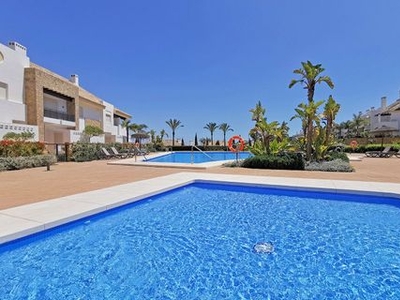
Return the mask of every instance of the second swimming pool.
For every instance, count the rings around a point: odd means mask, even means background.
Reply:
[[[400,285],[400,215],[399,200],[388,198],[227,185],[202,183],[195,183],[151,198],[11,243],[0,247],[0,259],[2,263],[0,270],[0,293],[3,299],[158,299],[394,299]],[[270,245],[266,254],[256,251],[261,242]]]
[[[202,163],[206,162],[219,161],[240,159],[244,159],[250,156],[250,152],[239,152],[237,157],[236,153],[225,151],[208,151],[204,152],[196,151],[180,151],[178,152],[174,152],[161,156],[153,158],[147,160],[148,162],[185,163]]]

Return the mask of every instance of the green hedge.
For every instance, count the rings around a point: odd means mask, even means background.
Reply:
[[[286,152],[276,155],[266,155],[256,156],[250,157],[244,160],[241,166],[245,168],[266,169],[275,169],[298,170],[304,170],[305,164],[303,157],[300,153]]]

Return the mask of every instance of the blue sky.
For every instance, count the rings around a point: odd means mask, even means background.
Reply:
[[[333,90],[321,85],[317,87],[316,100],[327,99],[330,93],[342,107],[336,121],[350,120],[354,114],[380,104],[380,96],[387,96],[389,104],[399,98],[400,82],[400,0],[371,1],[357,0],[307,0],[303,1],[275,0],[252,1],[224,0],[194,0],[98,1],[2,0],[2,28],[0,32],[0,42],[17,41],[28,48],[28,55],[32,61],[67,78],[72,74],[78,74],[82,87],[132,115],[132,122],[145,124],[158,132],[163,128],[171,135],[166,119],[179,119],[185,127],[177,129],[176,136],[189,143],[197,132],[199,139],[211,135],[204,127],[208,122],[227,123],[235,130],[230,134],[240,134],[245,137],[253,125],[249,111],[260,100],[265,108],[268,121],[289,121],[299,103],[306,100],[306,92],[299,86],[288,89],[289,80],[297,78],[292,71],[300,67],[302,61],[310,60],[314,64],[321,63],[336,85]],[[300,130],[299,121],[290,121],[291,135]],[[217,130],[214,139],[222,139],[222,132]]]

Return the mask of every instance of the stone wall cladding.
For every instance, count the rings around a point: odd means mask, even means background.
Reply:
[[[43,89],[46,88],[69,97],[72,98],[75,105],[75,118],[76,128],[79,128],[79,87],[59,76],[32,63],[30,68],[25,68],[25,101],[27,108],[27,122],[31,125],[37,125],[39,129],[39,140],[44,142],[44,128]]]

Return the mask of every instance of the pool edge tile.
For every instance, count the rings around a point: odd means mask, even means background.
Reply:
[[[276,177],[205,173],[197,172],[181,172],[168,175],[96,190],[49,200],[22,206],[6,209],[0,211],[0,221],[2,216],[13,218],[16,223],[21,222],[12,232],[2,234],[0,229],[0,244],[74,221],[121,206],[139,201],[149,197],[197,182],[203,182],[253,186],[286,189],[319,192],[342,193],[351,193],[359,195],[370,195],[391,197],[400,199],[400,184],[336,180]],[[67,209],[65,211],[52,211],[53,207],[59,210]],[[72,203],[76,204],[70,209]]]

